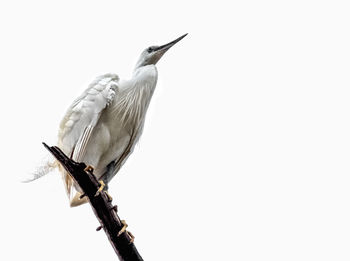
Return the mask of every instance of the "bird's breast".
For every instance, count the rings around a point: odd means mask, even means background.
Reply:
[[[112,161],[117,162],[121,166],[132,152],[142,133],[146,113],[157,82],[157,73],[155,67],[151,67],[146,70],[138,72],[130,81],[120,82],[119,91],[111,105],[106,108],[104,113],[101,118],[99,124],[101,128],[99,131],[103,137],[108,137],[108,144],[104,146],[105,150],[99,160],[98,165],[99,173],[102,175],[105,170],[105,167]],[[93,137],[100,137],[99,132]],[[107,131],[108,135],[105,134]]]

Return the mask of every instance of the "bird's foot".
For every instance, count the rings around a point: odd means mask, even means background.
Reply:
[[[103,180],[101,180],[99,181],[100,185],[100,186],[95,195],[95,197],[99,195],[100,193],[104,188],[106,186]]]
[[[117,236],[119,237],[121,234],[125,232],[130,239],[129,242],[129,244],[133,243],[135,238],[131,232],[126,230],[126,229],[128,226],[125,220],[121,220],[121,222],[123,225],[122,229],[118,232]]]
[[[117,236],[119,237],[120,235],[126,231],[126,229],[128,226],[125,220],[121,220],[121,222],[123,225],[122,229],[118,232]]]
[[[128,235],[130,238],[129,244],[133,243],[135,238],[133,234],[129,231],[126,231]]]
[[[106,191],[105,192],[106,196],[107,195],[109,203],[110,201],[111,203],[113,199],[111,195]]]
[[[85,194],[81,194],[80,192],[76,192],[76,194],[74,196],[70,201],[70,205],[71,207],[75,207],[88,202],[88,199]]]
[[[86,172],[88,172],[92,174],[94,169],[91,165],[89,165],[83,170]]]

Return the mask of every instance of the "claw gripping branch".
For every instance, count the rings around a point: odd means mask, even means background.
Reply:
[[[126,225],[125,221],[121,221],[117,213],[117,207],[112,205],[110,197],[105,193],[99,193],[103,190],[99,188],[103,185],[99,182],[93,174],[93,168],[82,163],[75,162],[69,158],[57,147],[53,146],[51,147],[43,143],[43,144],[71,175],[74,181],[78,183],[83,192],[83,195],[88,197],[91,206],[95,214],[101,225],[99,229],[103,228],[116,253],[121,261],[142,261],[143,259],[139,254],[133,242],[134,238],[130,232],[126,231]]]

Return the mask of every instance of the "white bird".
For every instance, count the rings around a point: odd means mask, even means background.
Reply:
[[[106,74],[99,77],[77,98],[69,108],[60,124],[58,138],[58,146],[63,152],[74,160],[93,166],[96,178],[107,185],[116,174],[132,152],[142,132],[147,109],[156,86],[158,74],[156,64],[167,50],[186,36],[186,34],[169,43],[161,46],[151,46],[143,51],[136,65],[131,79],[123,81],[115,74]],[[71,207],[86,203],[86,198],[80,199],[81,191],[63,167],[59,167],[70,202]]]

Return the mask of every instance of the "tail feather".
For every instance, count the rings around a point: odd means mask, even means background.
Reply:
[[[37,167],[35,171],[30,174],[31,176],[24,180],[21,181],[24,183],[28,183],[36,180],[46,175],[51,172],[51,171],[57,167],[57,161],[48,159],[49,160],[44,161],[41,165]]]
[[[58,168],[59,172],[61,173],[64,185],[68,198],[70,202],[70,206],[73,207],[78,206],[87,202],[88,202],[87,198],[86,197],[81,199],[80,197],[82,194],[81,190],[77,184],[75,184],[71,176],[70,175],[62,166],[58,161],[52,158],[50,159],[46,159],[42,161],[41,165],[38,166],[35,171],[31,173],[30,177],[24,180],[22,180],[22,182],[27,183],[31,182],[40,178],[46,175],[52,171],[56,168]]]

